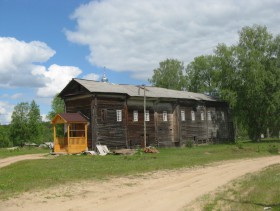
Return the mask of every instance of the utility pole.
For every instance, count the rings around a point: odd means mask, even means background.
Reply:
[[[143,104],[144,110],[144,124],[143,122],[144,128],[144,141],[143,145],[145,146],[143,146],[145,149],[146,145],[146,89],[144,84],[141,86],[139,86],[138,93],[140,96],[140,89],[143,89],[144,91],[144,106]]]

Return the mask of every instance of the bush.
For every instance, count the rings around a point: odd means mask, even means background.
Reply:
[[[272,154],[278,154],[279,149],[278,149],[277,145],[273,144],[274,145],[269,145],[268,148],[268,152],[270,152]]]
[[[243,149],[244,147],[242,142],[240,141],[236,141],[236,145],[238,149]]]
[[[193,141],[191,140],[187,140],[186,143],[186,147],[191,148],[193,147]]]

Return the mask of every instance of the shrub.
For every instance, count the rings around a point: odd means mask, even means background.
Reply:
[[[236,145],[238,149],[243,149],[244,147],[242,142],[240,141],[236,141]]]
[[[193,141],[191,140],[187,140],[186,143],[186,147],[191,148],[193,147]]]
[[[268,152],[270,152],[272,154],[278,154],[279,149],[278,149],[277,145],[273,144],[274,145],[269,145],[268,148]]]

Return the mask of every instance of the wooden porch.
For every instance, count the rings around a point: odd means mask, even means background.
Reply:
[[[54,152],[59,153],[63,152],[72,154],[75,153],[79,153],[83,151],[87,150],[87,135],[88,121],[81,114],[77,113],[65,113],[61,114],[57,114],[52,121],[54,134]],[[55,127],[59,124],[63,124],[64,126],[63,134],[58,134],[57,132],[57,128]]]

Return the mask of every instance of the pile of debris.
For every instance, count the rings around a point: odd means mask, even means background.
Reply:
[[[159,153],[159,152],[156,148],[152,147],[147,147],[143,149],[143,152],[148,153]]]

